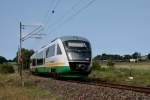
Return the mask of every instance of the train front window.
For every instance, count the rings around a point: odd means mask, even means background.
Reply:
[[[69,60],[72,61],[82,61],[80,60],[85,61],[90,61],[91,57],[91,50],[90,43],[85,41],[73,40],[68,40],[70,41],[66,41],[65,40],[64,45],[66,52],[67,55]]]
[[[84,43],[78,43],[72,42],[68,42],[68,47],[75,48],[86,48],[86,44]]]
[[[75,40],[73,41],[65,41],[64,46],[65,44],[66,49],[75,50],[90,50],[90,47],[88,42],[80,41]]]

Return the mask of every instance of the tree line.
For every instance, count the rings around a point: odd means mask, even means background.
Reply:
[[[137,59],[141,61],[143,61],[150,60],[150,53],[144,56],[141,56],[141,53],[137,52],[135,52],[132,54],[121,55],[115,54],[108,54],[104,53],[100,55],[95,56],[93,59],[96,60],[110,60],[123,61],[129,61],[131,59]]]
[[[23,67],[24,69],[28,69],[30,65],[30,58],[34,52],[34,50],[30,50],[28,49],[22,48],[22,55]],[[5,57],[1,56],[0,57],[0,64],[4,64],[10,62],[14,62],[18,63],[18,50],[16,53],[16,57],[15,55],[14,59],[10,60],[7,60]]]

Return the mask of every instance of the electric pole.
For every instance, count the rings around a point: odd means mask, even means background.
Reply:
[[[22,51],[22,23],[20,21],[20,51],[19,55],[20,67],[20,75],[21,81],[21,85],[24,86],[23,78],[22,74],[23,76],[23,64]]]
[[[44,34],[37,34],[43,30],[43,29],[42,25],[22,25],[21,21],[19,26],[20,34],[19,32],[20,36],[19,43],[20,41],[19,50],[18,56],[19,60],[18,58],[19,68],[18,66],[21,81],[22,88],[24,86],[23,73],[23,60],[22,47],[22,43],[26,40],[30,38],[39,38],[40,39],[42,35],[46,35]],[[23,30],[25,26],[32,27],[38,27],[36,28],[32,31],[24,36],[22,36],[22,28]]]

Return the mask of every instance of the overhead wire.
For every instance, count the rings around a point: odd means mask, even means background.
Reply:
[[[41,37],[47,34],[36,34],[39,33],[45,29],[43,28],[41,28],[41,29],[36,32],[37,33],[32,34],[29,36],[23,39],[23,41],[28,39],[31,38],[43,38]],[[36,37],[33,37],[34,36]]]
[[[35,31],[37,34],[37,31],[40,32],[42,25],[39,26],[29,33],[22,38],[22,40],[26,40],[26,38],[28,38],[34,33],[35,35]]]
[[[46,12],[46,11],[44,16],[43,19],[41,20],[43,25],[46,26],[48,24],[48,22],[51,18],[52,17],[52,14],[50,13],[52,10],[53,9],[53,6],[54,5],[56,0],[50,0],[50,3]],[[29,38],[34,38],[33,36],[36,35],[36,36],[41,36],[43,33],[42,34],[37,34],[37,33],[40,33],[41,31],[44,32],[43,30],[45,29],[42,27],[42,25],[39,26],[39,25],[37,25],[38,27],[26,35],[22,38],[23,41],[29,39]],[[55,9],[58,6],[58,3],[54,6]],[[28,26],[29,26],[29,25]],[[35,25],[34,26],[35,26]],[[36,37],[35,38],[36,38]],[[36,41],[37,42],[37,41]],[[37,47],[36,47],[37,48]]]
[[[57,26],[55,27],[54,28],[53,30],[52,27],[50,33],[47,34],[49,34],[54,31],[58,28],[60,27],[66,23],[71,20],[75,17],[85,9],[89,7],[95,0],[86,0],[90,2],[86,3],[87,4],[82,7],[79,7],[79,6],[81,3],[82,2],[85,0],[80,0],[74,4],[70,9],[66,11],[64,15],[59,18],[55,23],[51,24],[49,24],[53,27],[53,26]],[[53,7],[50,8],[48,14],[50,12],[51,15],[54,15],[52,14],[56,12],[55,11],[58,6],[60,2],[60,0],[56,0],[58,1],[56,2],[54,7],[52,8]],[[72,15],[68,17],[67,16],[71,13],[73,12],[71,11],[77,10],[75,8],[77,7],[81,9],[78,10]],[[59,24],[58,21],[59,23],[62,19],[62,23]],[[54,6],[54,1],[53,4]],[[54,9],[54,12],[52,12],[53,11]],[[47,22],[48,24],[48,21]]]
[[[92,0],[90,1],[86,4],[86,5],[81,8],[75,13],[71,16],[69,17],[61,23],[56,26],[58,27],[56,27],[52,30],[51,31],[51,32],[47,34],[49,34],[54,31],[59,27],[61,27],[61,26],[69,21],[75,17],[85,9],[87,8],[97,0]]]
[[[49,8],[45,14],[45,15],[42,21],[45,27],[47,26],[48,22],[48,20],[50,20],[52,16],[52,14],[48,12],[51,12],[53,8],[54,2],[56,0],[51,0],[49,7]]]
[[[48,26],[48,23],[51,19],[53,14],[54,15],[55,14],[55,11],[58,6],[59,5],[61,0],[57,0],[56,3],[53,2],[53,5],[51,5],[51,8],[49,9],[48,14],[52,15],[49,17],[49,19],[46,21],[46,23],[45,23],[45,27],[47,27]],[[46,31],[46,28],[45,28]],[[54,7],[53,6],[54,5]],[[55,4],[55,5],[54,4]]]
[[[42,21],[44,28],[43,30],[43,28],[41,29],[36,33],[38,33],[42,31],[42,35],[43,34],[46,33],[44,31],[48,25],[48,22],[51,21],[53,13],[52,15],[51,11],[52,13],[52,9],[56,8],[58,6],[58,2],[56,6],[55,4],[55,1],[57,0],[51,0],[49,6],[48,4],[48,8],[47,11],[46,11],[44,16],[42,20]],[[38,43],[41,43],[43,41],[38,41]],[[31,37],[32,36],[28,36],[26,39]],[[38,44],[37,47],[34,48],[38,48]],[[54,7],[54,5],[55,5],[55,6]],[[34,35],[34,34],[33,33],[33,35]],[[47,34],[45,34],[45,35],[46,35]],[[36,42],[37,42],[37,41],[36,40]]]
[[[49,27],[53,27],[58,24],[58,23],[64,19],[65,19],[65,17],[71,13],[76,7],[84,1],[85,0],[78,0],[78,2],[77,2],[70,8],[56,21],[48,26]]]
[[[52,11],[56,9],[59,4],[61,0],[57,0],[55,5]]]

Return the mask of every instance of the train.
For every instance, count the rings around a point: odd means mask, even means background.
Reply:
[[[33,73],[39,73],[48,74],[56,77],[84,77],[89,75],[92,69],[92,52],[91,45],[88,39],[78,36],[63,36],[57,38],[52,41],[47,45],[36,51],[30,58],[31,62],[30,67],[30,71]]]

